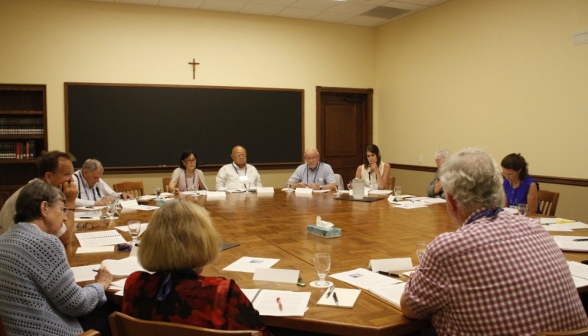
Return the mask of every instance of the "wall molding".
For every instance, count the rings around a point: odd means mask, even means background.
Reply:
[[[557,184],[574,186],[583,187],[588,187],[588,179],[584,179],[564,177],[560,177],[537,175],[530,175],[538,182],[552,184]],[[397,164],[391,163],[391,168],[396,169],[435,173],[437,169],[436,167],[425,166],[417,165]]]

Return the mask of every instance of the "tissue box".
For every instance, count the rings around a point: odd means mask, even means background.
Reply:
[[[326,228],[320,227],[316,225],[307,225],[307,233],[321,237],[326,238],[333,238],[340,237],[341,235],[341,229],[336,227]]]

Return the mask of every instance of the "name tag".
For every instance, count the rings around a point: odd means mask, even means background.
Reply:
[[[239,180],[242,182],[246,182],[248,181],[248,177],[246,176],[239,176]]]

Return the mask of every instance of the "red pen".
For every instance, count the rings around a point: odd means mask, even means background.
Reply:
[[[284,310],[283,309],[283,308],[280,297],[277,297],[276,301],[277,301],[280,311]]]

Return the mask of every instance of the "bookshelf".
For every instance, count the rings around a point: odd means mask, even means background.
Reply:
[[[37,175],[35,163],[35,159],[43,150],[47,150],[46,85],[0,84],[0,206],[4,204],[5,200],[15,191]]]

